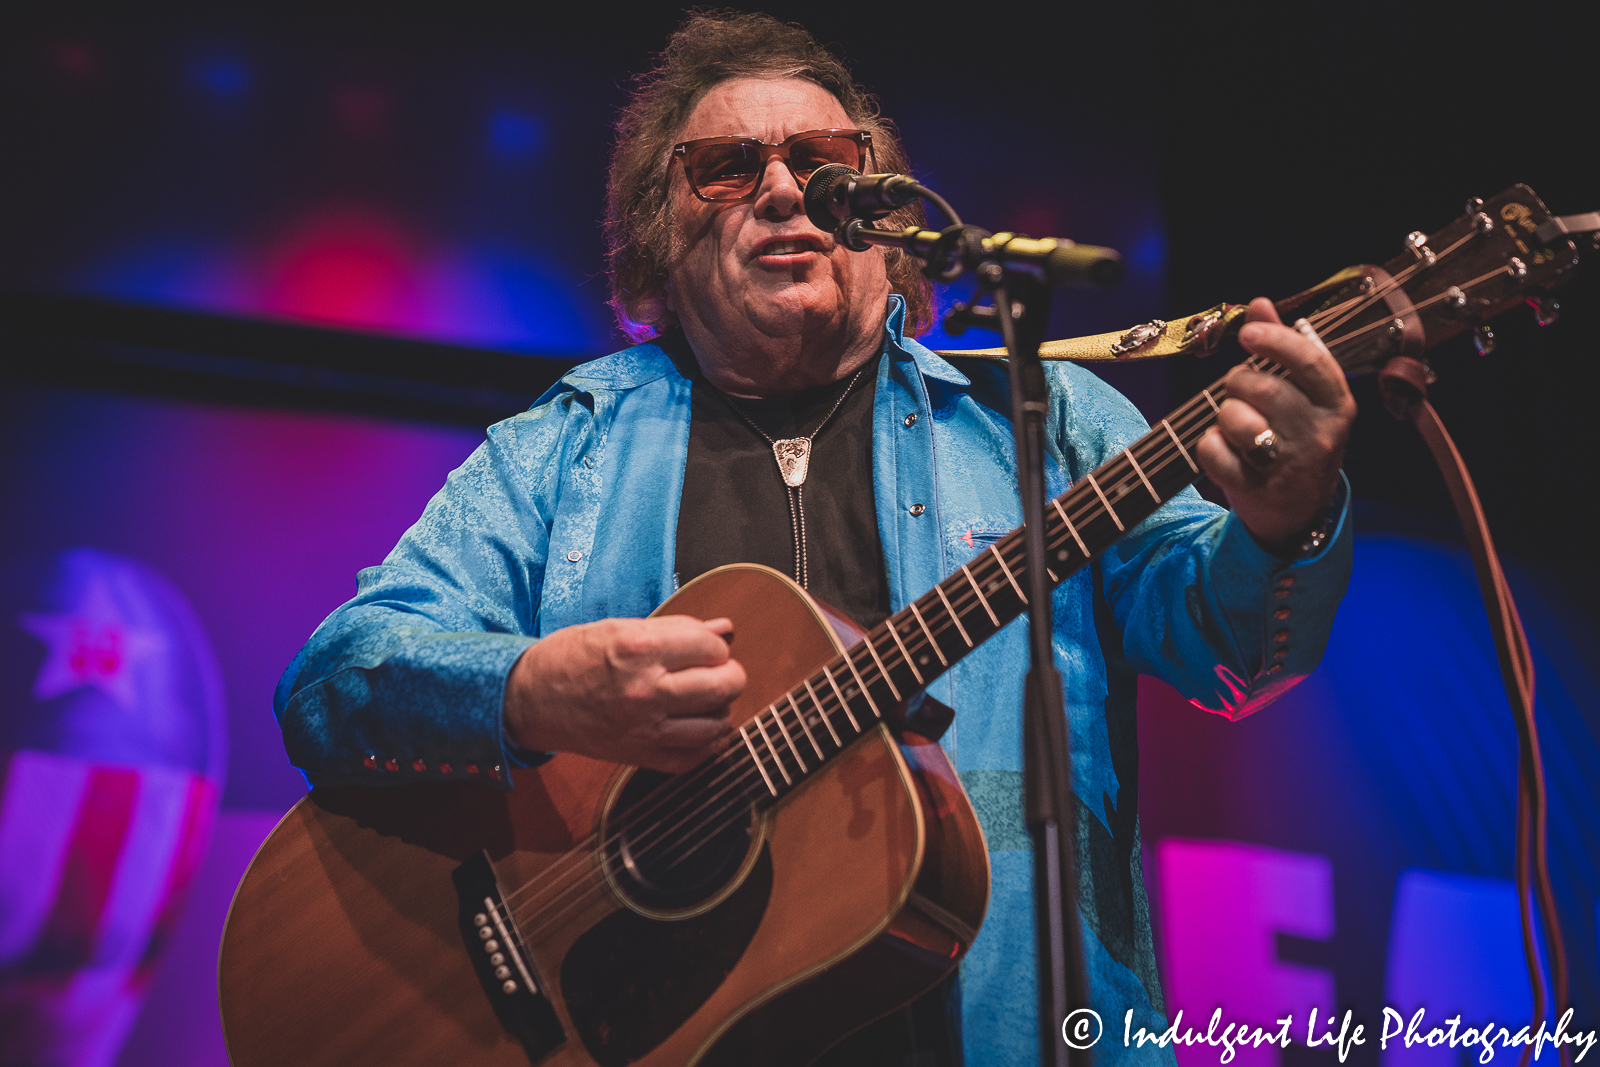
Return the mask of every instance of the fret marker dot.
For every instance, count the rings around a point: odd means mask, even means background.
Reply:
[[[929,657],[925,654],[920,656],[918,660],[919,664],[924,666],[928,665],[929,661]]]
[[[1058,561],[1067,561],[1069,553],[1065,549],[1057,550],[1056,557]]]

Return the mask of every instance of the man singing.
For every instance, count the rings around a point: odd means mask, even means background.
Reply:
[[[726,620],[646,616],[682,584],[725,562],[767,563],[868,627],[902,608],[1020,521],[1005,371],[989,361],[941,358],[912,339],[930,320],[930,292],[915,263],[896,251],[850,252],[808,221],[801,200],[807,175],[829,161],[878,172],[910,170],[892,128],[841,64],[803,31],[760,15],[691,15],[618,119],[606,218],[614,309],[637,346],[576,368],[527,412],[494,426],[381,566],[361,571],[358,595],[324,622],[284,675],[275,702],[291,758],[317,786],[482,777],[509,789],[508,768],[571,753],[677,773],[705,761],[729,731],[728,706],[747,680]],[[1316,665],[1350,569],[1350,539],[1339,465],[1355,407],[1336,362],[1257,300],[1239,341],[1289,371],[1285,379],[1236,368],[1221,412],[1194,456],[1231,503],[1225,512],[1187,489],[1055,591],[1055,649],[1069,720],[1077,817],[1078,908],[1092,1003],[1110,1025],[1132,1008],[1136,1027],[1165,1028],[1142,876],[1137,811],[1136,674],[1159,676],[1204,708],[1238,718],[1270,701]],[[826,1063],[889,1063],[918,1051],[948,1062],[1033,1065],[1062,1020],[1037,1020],[1032,864],[1021,806],[1021,681],[1027,665],[1026,622],[1014,622],[928,687],[956,716],[943,740],[988,838],[993,881],[989,914],[958,975],[917,1008],[844,1041]],[[1048,489],[1055,496],[1124,449],[1147,429],[1131,404],[1072,364],[1050,365]],[[1104,1041],[1100,1062],[1156,1056]],[[777,441],[791,444],[787,475],[773,454]]]

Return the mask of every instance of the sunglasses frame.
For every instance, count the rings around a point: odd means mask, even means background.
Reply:
[[[725,136],[701,138],[679,143],[672,150],[671,162],[680,164],[691,192],[700,200],[710,203],[736,203],[754,199],[759,194],[761,181],[772,158],[782,159],[799,186],[804,188],[805,180],[795,173],[790,158],[792,147],[797,142],[822,136],[842,137],[855,141],[858,148],[857,168],[866,165],[867,173],[876,169],[872,135],[868,130],[831,128],[800,131],[775,144],[744,136]],[[696,183],[686,160],[690,152],[698,148],[718,144],[734,144],[754,146],[760,159],[750,191],[737,197],[713,198],[702,193]]]

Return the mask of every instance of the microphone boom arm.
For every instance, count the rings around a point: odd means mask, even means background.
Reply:
[[[872,245],[898,248],[925,262],[924,272],[937,281],[950,282],[965,272],[992,262],[1004,270],[1028,274],[1051,286],[1109,287],[1121,280],[1125,270],[1121,255],[1114,249],[1054,238],[1033,239],[1008,232],[992,234],[973,226],[958,225],[939,231],[913,226],[900,231],[882,230],[865,225],[859,217],[843,220],[836,232],[836,239],[852,250],[863,251]]]

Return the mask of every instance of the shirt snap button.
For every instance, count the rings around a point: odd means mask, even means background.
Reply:
[[[911,413],[906,416],[904,420],[904,425],[909,428],[913,426],[916,422],[918,417],[916,413]]]
[[[574,549],[574,550],[569,551],[565,558],[570,562],[579,562],[582,558],[582,551]]]
[[[913,503],[909,508],[909,513],[913,516],[921,516],[926,510],[924,505],[920,503]]]

